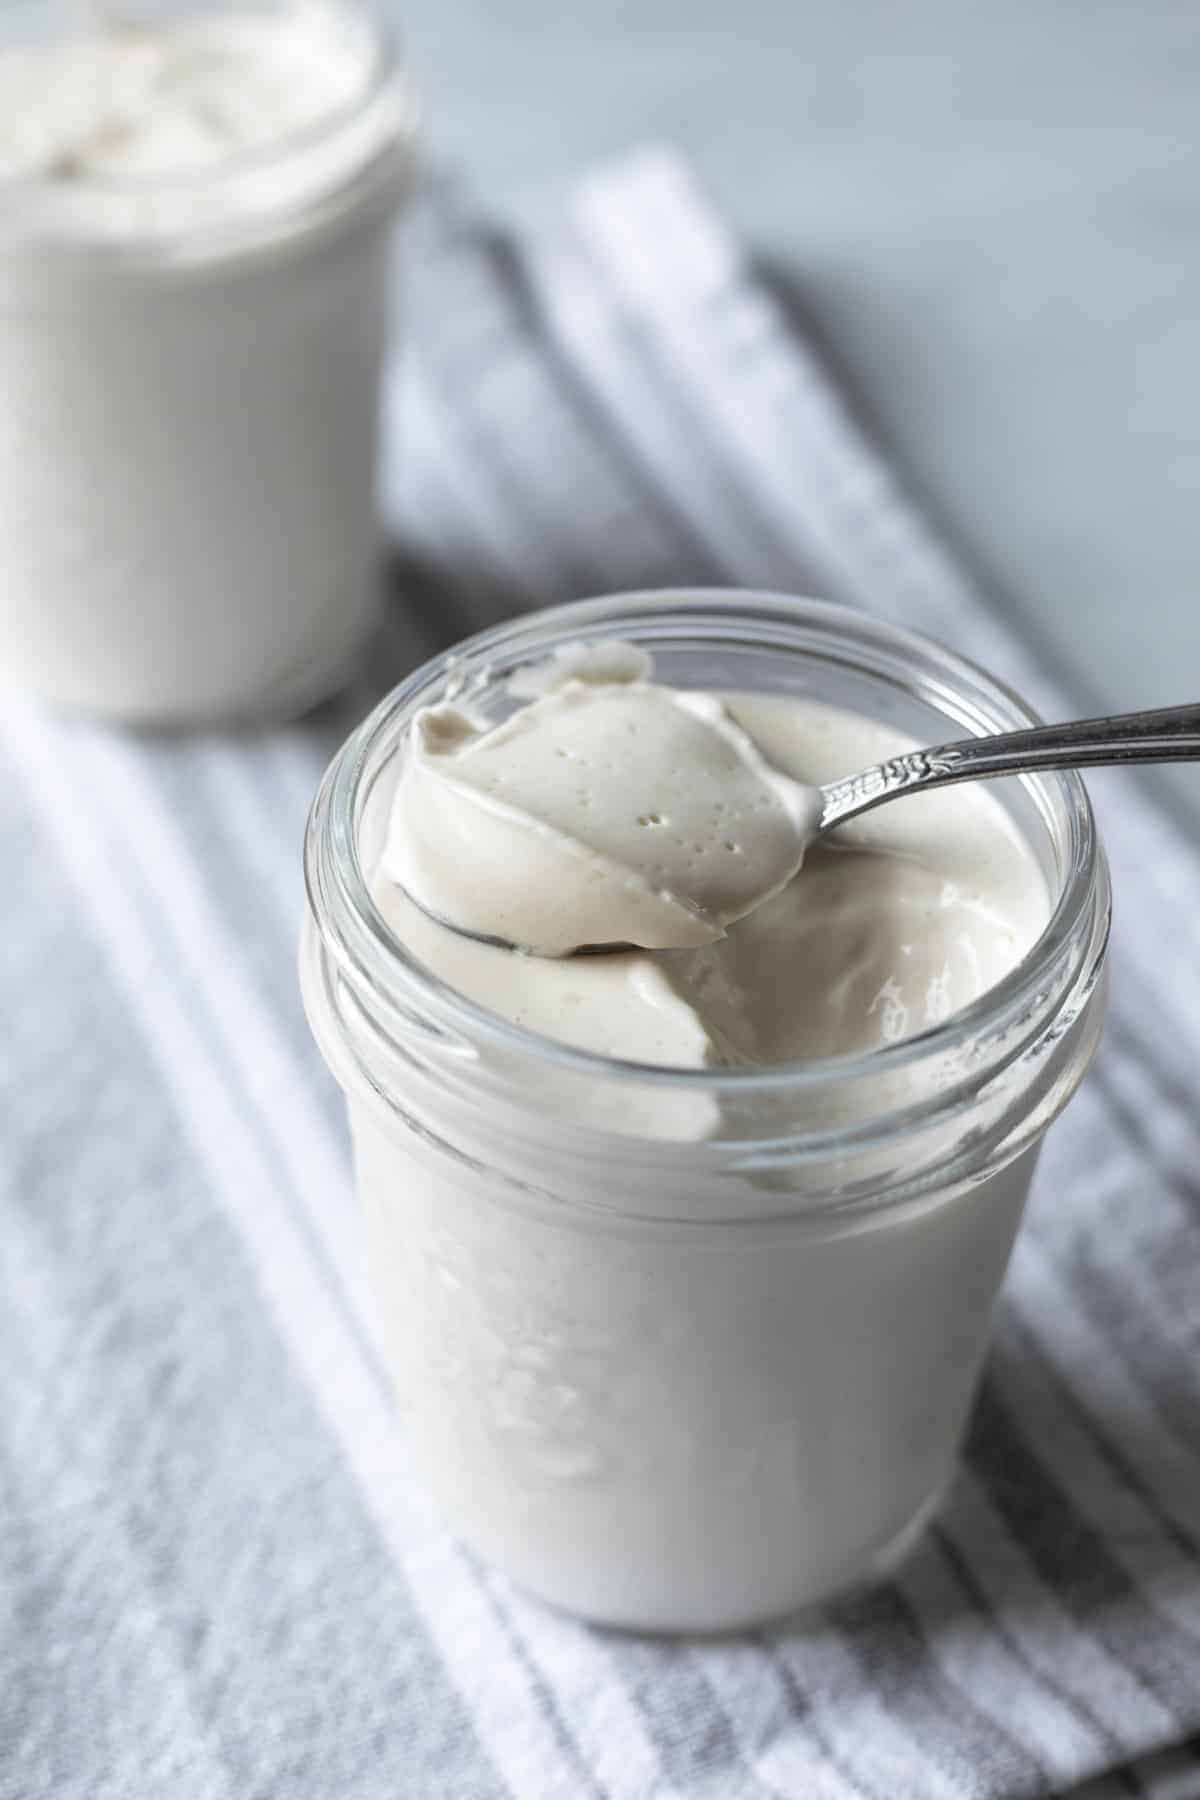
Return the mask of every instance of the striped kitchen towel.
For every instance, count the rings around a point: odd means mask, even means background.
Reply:
[[[1094,782],[1118,892],[1112,1023],[1097,1068],[1048,1142],[958,1481],[938,1522],[895,1580],[810,1622],[712,1643],[640,1640],[585,1629],[524,1599],[446,1535],[404,1457],[364,1288],[340,1103],[305,1029],[294,976],[304,814],[323,762],[370,695],[366,679],[341,702],[286,730],[145,740],[53,717],[14,696],[0,709],[0,832],[10,897],[0,952],[0,1342],[0,1796],[8,1800],[984,1800],[1069,1793],[1193,1800],[1200,1794],[1200,1015],[1200,859],[1127,773]],[[1061,716],[1072,704],[982,601],[856,427],[825,374],[670,154],[653,150],[585,179],[554,218],[501,225],[442,192],[414,219],[403,243],[405,353],[388,377],[385,488],[396,542],[388,658],[396,675],[443,643],[512,609],[617,587],[731,582],[828,593],[945,638]]]

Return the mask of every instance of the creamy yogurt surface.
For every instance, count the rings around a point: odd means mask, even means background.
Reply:
[[[818,786],[913,747],[911,740],[875,721],[807,699],[685,692],[659,685],[638,651],[621,660],[608,645],[593,663],[579,651],[544,674],[533,697],[498,726],[484,727],[460,706],[428,709],[412,725],[375,882],[376,902],[407,948],[456,990],[517,1024],[572,1045],[637,1062],[686,1067],[759,1066],[861,1052],[901,1040],[947,1019],[1004,977],[1031,948],[1048,918],[1049,900],[1039,865],[996,798],[978,783],[904,798],[810,846],[819,811]],[[540,951],[524,955],[462,937],[427,914]],[[576,946],[610,943],[633,947],[604,955],[568,956]]]
[[[453,705],[423,710],[410,731],[406,768],[396,796],[384,867],[423,907],[454,926],[498,938],[545,956],[565,955],[590,946],[624,944],[663,949],[708,944],[785,885],[797,871],[820,817],[821,795],[764,759],[753,737],[720,698],[657,685],[633,662],[615,680],[608,664],[572,666],[503,724],[486,730]]]
[[[277,10],[230,9],[186,14],[167,24],[144,24],[101,15],[97,29],[53,41],[0,48],[0,178],[82,182],[92,179],[184,176],[205,171],[279,142],[349,107],[362,90],[370,68],[370,45],[359,19],[322,0],[298,0]]]

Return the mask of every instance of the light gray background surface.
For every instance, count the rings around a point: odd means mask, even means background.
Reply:
[[[767,0],[565,0],[394,0],[425,102],[427,148],[465,170],[486,196],[534,201],[587,161],[655,137],[683,146],[722,209],[796,295],[863,412],[987,583],[1099,709],[1200,699],[1200,150],[1200,6],[1181,0]],[[1169,789],[1200,829],[1200,772],[1173,770]]]

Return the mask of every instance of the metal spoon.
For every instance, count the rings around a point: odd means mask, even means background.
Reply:
[[[932,748],[917,749],[820,788],[823,805],[811,842],[896,797],[965,781],[1045,771],[1140,762],[1158,763],[1200,759],[1200,707],[1200,703],[1030,728],[1004,734],[971,738]],[[472,940],[513,951],[520,948],[504,939],[455,925],[407,896],[440,925]],[[626,943],[583,945],[571,954],[582,955],[614,953],[631,949]]]
[[[1200,705],[1187,705],[1038,727],[909,752],[867,770],[822,787],[824,802],[816,837],[900,795],[965,781],[1057,769],[1070,769],[1138,762],[1166,762],[1200,759]]]

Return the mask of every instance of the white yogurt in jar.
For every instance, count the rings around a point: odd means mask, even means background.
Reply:
[[[821,811],[820,783],[877,764],[914,746],[875,722],[808,701],[682,692],[653,683],[646,660],[612,672],[611,651],[594,674],[579,657],[498,727],[482,728],[453,704],[421,712],[412,725],[376,883],[378,904],[401,938],[453,987],[510,1018],[570,1043],[634,1061],[707,1066],[780,1063],[854,1053],[892,1043],[940,1023],[998,982],[1026,953],[1047,921],[1048,899],[1040,868],[994,798],[980,785],[914,797],[853,823],[810,849]],[[516,955],[445,928],[439,922],[515,944],[532,954]],[[572,958],[579,948],[614,945],[624,951]]]
[[[477,718],[470,693],[414,716],[384,763],[354,745],[355,785],[327,783],[310,829],[310,917],[302,963],[309,1019],[346,1093],[383,1328],[411,1441],[454,1529],[532,1593],[593,1620],[646,1629],[718,1630],[778,1616],[888,1569],[915,1539],[948,1483],[1042,1133],[1087,1066],[1102,1006],[1094,977],[1107,920],[1102,868],[1078,946],[1020,1007],[987,1009],[986,996],[1034,956],[1052,908],[1046,866],[996,795],[980,784],[902,799],[814,844],[812,790],[914,746],[896,729],[809,695],[659,689],[645,661],[606,642],[598,664],[576,648],[534,683],[478,677],[487,698]],[[370,890],[347,913],[340,851],[350,817]],[[442,916],[555,955],[516,952],[455,934],[414,901]],[[392,938],[370,952],[355,923],[368,910]],[[562,954],[575,943],[628,943],[602,956]],[[438,999],[438,982],[483,1011],[471,1016]],[[836,646],[837,616],[808,609]],[[739,596],[724,602],[739,645]]]
[[[321,0],[299,0],[282,10],[199,12],[156,25],[100,16],[91,34],[0,50],[0,179],[84,183],[98,179],[188,176],[250,153],[268,151],[296,132],[324,123],[362,98],[372,49],[361,22]]]
[[[0,676],[66,703],[133,720],[166,722],[292,710],[318,697],[344,674],[376,620],[374,467],[384,320],[386,230],[405,181],[410,108],[387,49],[355,8],[302,0],[298,4],[175,12],[159,23],[102,22],[90,33],[0,43],[0,595]]]

